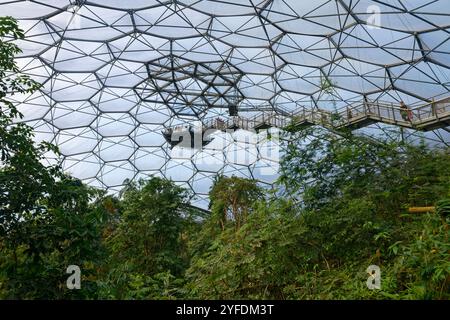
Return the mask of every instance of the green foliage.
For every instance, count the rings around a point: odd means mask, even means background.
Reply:
[[[218,176],[209,194],[211,203],[210,206],[213,216],[216,217],[223,230],[228,221],[231,221],[238,228],[245,222],[252,209],[252,204],[258,199],[262,197],[262,190],[256,184],[254,180],[240,178],[233,176],[232,177]]]
[[[101,231],[106,220],[105,212],[101,206],[89,203],[97,196],[97,191],[89,188],[70,178],[66,178],[56,183],[59,191],[54,193],[47,199],[41,199],[43,208],[39,214],[28,212],[8,235],[2,238],[2,255],[0,259],[1,278],[0,292],[5,292],[3,298],[39,299],[62,298],[82,298],[95,297],[96,287],[95,279],[98,272],[98,264],[102,257]],[[68,291],[65,285],[66,276],[65,271],[67,267],[73,264],[78,265],[82,270],[82,278],[83,286],[81,291]]]
[[[139,297],[144,298],[171,297],[172,291],[169,284],[173,281],[177,284],[176,278],[181,276],[188,263],[188,258],[185,252],[185,233],[187,229],[186,225],[190,224],[196,213],[189,206],[189,194],[183,189],[177,186],[173,182],[154,177],[147,181],[131,182],[122,192],[120,204],[121,213],[114,229],[106,240],[110,251],[109,272],[107,280],[101,286],[105,289],[102,294],[106,297],[123,298],[129,299]],[[161,290],[158,297],[157,290]]]
[[[397,286],[395,289],[396,296],[406,299],[446,299],[450,298],[450,251],[449,234],[450,235],[448,224],[450,219],[443,219],[435,214],[429,214],[419,220],[417,231],[413,234],[412,241],[403,245],[396,256],[394,261],[392,273],[396,276]]]
[[[385,213],[389,213],[397,210],[403,206],[416,204],[425,205],[434,203],[441,197],[445,196],[450,187],[450,167],[447,165],[450,157],[448,152],[435,152],[427,149],[423,146],[417,147],[391,142],[375,143],[368,138],[346,134],[339,136],[325,129],[311,128],[295,134],[296,143],[291,143],[287,146],[286,155],[282,160],[280,182],[283,187],[286,196],[301,196],[305,208],[319,208],[339,199],[346,200],[345,195],[351,198],[364,197],[376,204],[378,210]]]
[[[292,209],[292,204],[283,202],[268,204],[262,202],[241,228],[236,230],[233,226],[228,227],[215,238],[210,246],[202,253],[197,253],[193,259],[186,276],[187,282],[187,296],[202,299],[284,298],[283,288],[292,276],[298,273],[298,262],[304,254],[299,250],[297,241],[304,232],[304,228],[300,226]]]
[[[24,35],[23,31],[18,26],[16,21],[10,17],[0,17],[0,112],[2,116],[2,123],[6,120],[3,118],[10,119],[14,117],[21,116],[14,104],[7,99],[7,95],[12,95],[16,93],[31,93],[38,89],[40,85],[34,81],[28,76],[21,73],[14,59],[17,54],[21,52],[20,48],[13,42],[11,40],[23,39]],[[4,160],[2,152],[2,161]]]
[[[326,130],[314,128],[296,134],[297,140],[289,145],[282,164],[281,187],[285,197],[258,202],[239,230],[228,224],[222,232],[210,233],[211,239],[201,252],[195,251],[187,275],[187,297],[228,299],[239,298],[300,299],[422,299],[426,298],[441,299],[448,298],[448,282],[450,270],[448,264],[448,226],[436,215],[415,217],[405,213],[409,205],[430,205],[438,203],[438,213],[447,209],[446,202],[437,201],[450,191],[449,152],[428,150],[423,146],[416,147],[394,143],[376,143],[366,138],[349,135],[338,136]],[[382,273],[382,290],[368,290],[366,268],[373,264],[380,266]]]
[[[329,95],[333,94],[334,93],[336,84],[331,81],[326,75],[322,75],[321,73],[320,82],[320,87],[323,92]]]
[[[449,198],[438,201],[436,204],[436,213],[442,216],[442,217],[446,217],[450,216],[450,200]]]
[[[105,222],[103,207],[96,200],[102,196],[101,192],[83,185],[80,181],[64,175],[58,165],[44,166],[44,154],[50,152],[59,153],[55,147],[45,142],[35,145],[31,128],[23,123],[14,122],[22,116],[8,98],[15,93],[31,93],[38,89],[39,85],[28,77],[21,75],[14,60],[14,56],[21,51],[14,43],[7,42],[6,38],[19,39],[23,37],[23,33],[12,18],[0,18],[0,144],[1,156],[0,179],[0,298],[19,299],[82,298],[95,297],[96,288],[95,277],[98,268],[97,264],[102,254],[101,231]],[[70,291],[65,287],[66,267],[72,264],[78,264],[83,270],[84,284],[81,291]]]

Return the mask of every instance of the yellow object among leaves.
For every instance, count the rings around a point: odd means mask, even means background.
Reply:
[[[409,213],[422,213],[433,212],[435,211],[435,207],[434,206],[430,206],[428,207],[410,207],[408,210]]]

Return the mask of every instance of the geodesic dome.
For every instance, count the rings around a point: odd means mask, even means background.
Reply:
[[[277,142],[264,134],[239,130],[233,133],[217,133],[213,142],[201,149],[171,148],[160,133],[163,129],[182,124],[200,123],[209,118],[231,118],[231,107],[242,117],[250,117],[262,112],[287,113],[302,108],[330,110],[347,106],[360,101],[404,102],[412,106],[449,96],[450,35],[450,2],[446,0],[322,0],[310,1],[288,0],[228,0],[218,1],[184,0],[174,1],[140,0],[129,1],[109,0],[74,1],[67,0],[27,1],[0,0],[0,14],[17,18],[26,35],[25,40],[18,42],[23,51],[18,60],[21,70],[44,85],[40,91],[30,96],[13,96],[27,122],[35,128],[36,139],[49,141],[58,145],[63,156],[63,169],[92,185],[118,191],[125,180],[154,175],[170,178],[196,192],[195,205],[205,206],[209,188],[216,173],[232,174],[256,179],[270,185],[277,176]],[[450,142],[449,126],[423,133],[431,143],[446,144]],[[391,124],[378,123],[359,129],[372,135],[385,135]],[[416,131],[405,129],[405,135],[416,140]]]

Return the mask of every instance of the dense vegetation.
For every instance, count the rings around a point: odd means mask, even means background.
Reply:
[[[402,142],[378,142],[346,133],[336,134],[324,129],[312,128],[288,134],[289,140],[281,166],[281,174],[276,190],[269,192],[258,187],[254,181],[235,177],[218,176],[210,192],[210,213],[206,214],[189,206],[190,194],[170,181],[157,178],[128,183],[118,196],[109,196],[63,173],[59,165],[47,166],[42,160],[47,152],[58,153],[55,147],[46,143],[34,145],[31,127],[13,120],[22,116],[8,98],[11,94],[37,91],[38,84],[19,72],[13,57],[20,51],[13,43],[4,41],[6,36],[19,38],[23,36],[13,19],[0,17],[0,142],[1,154],[0,181],[0,298],[7,299],[174,299],[183,298],[216,299],[264,298],[281,299],[448,299],[450,274],[449,238],[450,186],[450,151],[446,149],[429,149],[424,145],[412,146]],[[81,267],[82,285],[80,290],[66,289],[66,267],[73,264]],[[368,265],[378,265],[381,270],[381,290],[369,290],[366,285]],[[436,206],[436,211],[424,214],[408,214],[409,206]]]

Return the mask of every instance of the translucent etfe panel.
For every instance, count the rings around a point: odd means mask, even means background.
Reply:
[[[193,187],[192,188],[196,194],[200,194],[207,195],[214,182],[215,175],[212,173],[200,173],[200,172],[195,174],[192,178],[189,184]]]
[[[56,103],[53,107],[51,112],[46,116],[46,120],[51,121],[53,125],[60,129],[66,129],[76,127],[84,127],[88,126],[96,119],[98,110],[91,104],[86,101],[75,101],[77,102],[72,102]]]
[[[168,40],[162,37],[156,37],[144,34],[135,34],[133,35],[126,35],[110,42],[109,47],[115,58],[120,58],[126,60],[138,62],[147,62],[164,56],[166,51],[170,50],[170,44]]]
[[[102,68],[96,73],[105,85],[110,86],[120,87],[126,84],[132,87],[143,81],[147,78],[147,71],[145,67],[142,63],[138,63],[121,60],[117,60],[112,63],[107,65]]]
[[[450,37],[448,33],[450,29],[445,30],[439,30],[432,32],[427,32],[420,35],[419,38],[426,50],[425,54],[431,59],[441,64],[446,66],[450,65]]]
[[[31,95],[23,94],[16,94],[9,99],[17,106],[18,111],[22,114],[23,118],[20,119],[20,121],[26,121],[37,120],[41,119],[47,115],[51,110],[52,100],[48,97],[40,92],[37,92]]]
[[[55,75],[43,86],[43,91],[56,101],[64,101],[85,100],[95,95],[101,87],[101,83],[97,79],[94,74],[88,73],[60,73]]]
[[[30,57],[28,58],[17,58],[16,61],[18,67],[21,72],[28,75],[32,79],[40,83],[44,83],[53,72],[53,69],[46,64],[41,60],[35,57]]]
[[[61,0],[57,1],[47,1],[48,5],[44,2],[32,1],[0,1],[1,9],[1,16],[13,16],[18,19],[25,19],[41,17],[54,13],[59,11],[58,7],[62,7],[66,6],[70,4],[70,0]]]
[[[131,112],[137,121],[141,123],[157,124],[161,125],[170,120],[171,111],[166,105],[158,103],[147,103],[141,101]]]
[[[192,162],[187,160],[181,159],[171,159],[173,160],[169,160],[165,168],[164,169],[164,174],[171,179],[175,181],[188,181],[192,176],[194,172]]]
[[[130,162],[126,161],[118,161],[114,162],[110,162],[103,165],[100,171],[98,176],[99,176],[101,180],[106,186],[111,187],[123,185],[124,181],[133,179],[136,173],[136,169]]]
[[[224,2],[214,1],[206,1],[188,0],[183,2],[193,8],[211,15],[218,16],[248,15],[254,13],[255,8],[254,5],[258,7],[262,6],[269,1],[267,0],[258,0],[254,1],[244,0],[233,0]]]
[[[143,147],[136,151],[132,159],[137,169],[142,171],[153,170],[159,170],[166,164],[167,155],[161,148],[157,147],[151,148],[147,147]]]
[[[112,137],[110,138],[104,138],[99,142],[98,146],[95,151],[95,152],[100,158],[106,162],[121,160],[128,160],[133,154],[135,150],[135,146],[133,141],[127,137]]]
[[[111,55],[106,45],[102,42],[80,41],[65,41],[57,47],[53,47],[41,55],[48,63],[53,64],[54,69],[61,72],[74,71],[92,72],[95,71],[107,63],[111,60]]]
[[[88,128],[76,128],[74,129],[60,130],[54,141],[59,145],[59,151],[66,156],[84,153],[91,152],[94,150],[98,143],[99,136],[96,132]]]
[[[437,66],[432,63],[421,62],[411,67],[406,68],[401,66],[390,68],[395,81],[395,86],[405,91],[425,96],[428,94],[432,96],[436,96],[448,93],[448,88],[441,79],[448,79],[449,75],[449,69],[445,68],[442,70]]]
[[[128,88],[109,88],[107,87],[100,91],[99,91],[97,95],[90,100],[95,103],[102,112],[125,112],[130,110],[138,104],[140,100],[137,94],[132,90]]]
[[[163,128],[159,125],[141,124],[134,130],[132,136],[134,141],[141,147],[146,147],[161,146],[166,142],[161,133]]]
[[[89,179],[97,177],[100,171],[102,164],[101,160],[93,154],[82,154],[66,157],[63,163],[64,170],[81,179]]]
[[[278,162],[274,162],[269,160],[261,159],[256,162],[251,169],[252,170],[253,178],[265,183],[272,184],[277,180],[278,176],[279,168],[279,164]]]
[[[225,163],[225,159],[222,150],[213,150],[205,149],[195,154],[193,158],[193,163],[197,170],[208,172],[219,172],[223,167]]]
[[[136,124],[134,119],[127,113],[101,113],[93,125],[99,134],[106,137],[121,136],[125,136],[130,134],[134,129]]]
[[[108,7],[113,8],[128,10],[129,9],[137,9],[154,6],[160,3],[156,0],[138,0],[128,1],[126,2],[122,0],[91,0],[88,2],[92,3],[97,4]]]
[[[25,56],[36,55],[44,52],[52,46],[60,39],[59,35],[50,28],[44,21],[36,19],[37,20],[19,20],[19,25],[25,33],[26,37],[25,39],[16,41],[16,42],[22,51],[18,56]]]
[[[180,6],[176,6],[169,3],[166,6],[162,6],[136,12],[135,19],[136,23],[140,30],[144,31],[147,33],[169,38],[177,38],[190,37],[202,34],[202,25],[208,25],[208,21],[212,18],[198,11],[192,10],[188,8]]]

